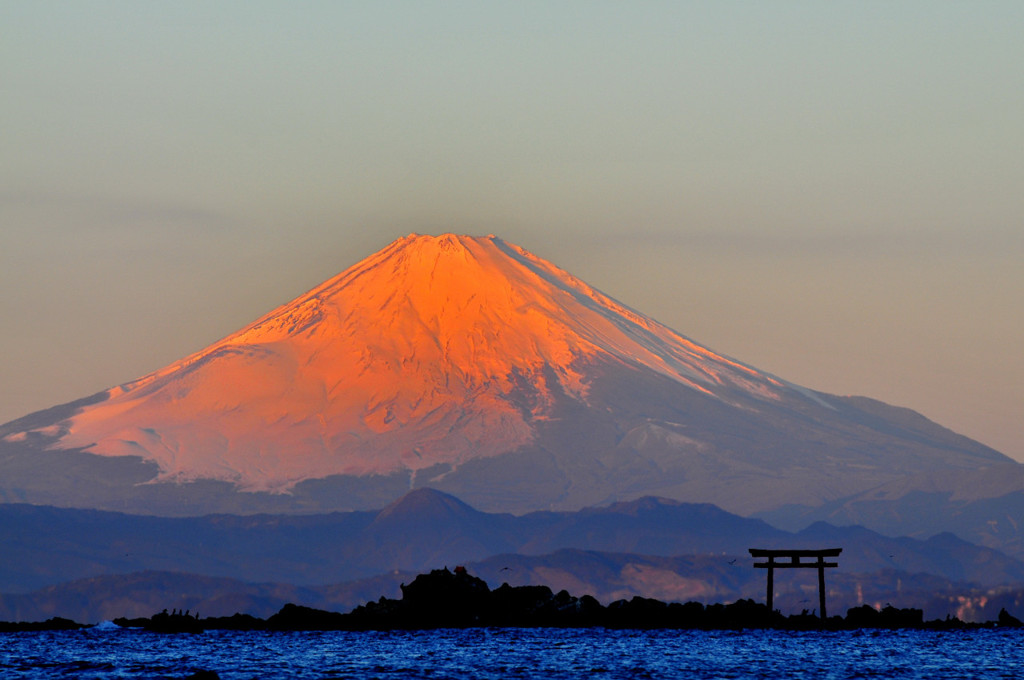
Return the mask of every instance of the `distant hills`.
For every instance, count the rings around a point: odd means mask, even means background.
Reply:
[[[840,525],[864,525],[886,534],[925,537],[944,532],[951,532],[974,543],[997,549],[1024,560],[1024,491],[1019,490],[1024,483],[1024,465],[1006,465],[970,471],[965,470],[915,475],[863,492],[816,506],[788,505],[755,514],[776,526],[796,530],[818,520]]]
[[[764,598],[764,573],[751,567],[748,547],[843,547],[840,568],[829,572],[830,600],[843,607],[875,602],[921,607],[928,601],[932,617],[954,606],[992,618],[985,606],[990,600],[1017,612],[1013,600],[1024,587],[1024,562],[942,533],[927,540],[885,537],[866,529],[818,524],[796,533],[775,529],[759,520],[740,517],[711,506],[651,498],[570,512],[540,512],[520,516],[480,512],[449,495],[421,488],[381,510],[310,516],[211,516],[196,518],[165,518],[20,505],[0,505],[0,543],[6,547],[0,563],[0,620],[61,616],[91,622],[120,616],[147,616],[164,608],[195,609],[212,616],[242,612],[266,617],[287,602],[340,611],[381,596],[396,597],[398,584],[433,568],[466,564],[493,586],[538,584],[594,596],[604,602],[636,595],[678,601],[725,602],[741,597]],[[801,608],[801,600],[816,602],[814,572],[777,575],[777,606]]]

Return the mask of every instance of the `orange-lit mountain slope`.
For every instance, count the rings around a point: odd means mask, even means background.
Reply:
[[[780,386],[777,381],[714,354],[626,308],[550,264],[495,237],[422,236],[412,234],[237,333],[173,365],[109,392],[109,399],[86,408],[63,425],[66,430],[55,445],[64,448],[82,447],[95,454],[140,456],[157,463],[165,480],[224,479],[250,490],[284,490],[300,480],[338,474],[385,474],[404,469],[415,471],[441,463],[456,465],[470,458],[500,454],[530,442],[534,436],[533,421],[549,417],[553,388],[585,402],[588,382],[579,367],[580,359],[599,357],[642,364],[704,393],[728,383],[770,398]],[[514,388],[529,385],[529,410],[509,399]]]
[[[397,479],[400,487],[434,484],[485,507],[526,508],[584,504],[654,492],[680,499],[716,501],[741,479],[754,484],[743,510],[773,507],[789,496],[818,501],[890,481],[916,466],[970,468],[1010,460],[922,420],[902,422],[851,402],[802,389],[717,354],[626,307],[551,264],[496,237],[413,235],[399,240],[244,329],[166,368],[111,390],[52,419],[28,417],[0,429],[5,445],[32,444],[48,452],[75,451],[119,460],[140,460],[156,470],[145,481],[154,484],[217,480],[242,491],[293,494],[304,481],[330,479]],[[329,506],[360,505],[336,494]],[[802,476],[780,474],[787,468],[811,470]],[[813,477],[814,490],[800,488]]]

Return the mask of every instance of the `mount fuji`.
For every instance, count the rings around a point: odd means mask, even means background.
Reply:
[[[434,487],[488,511],[517,512],[578,508],[654,495],[689,502],[708,502],[741,514],[822,507],[900,484],[913,491],[915,479],[1014,479],[1006,493],[1023,489],[1019,463],[910,411],[862,397],[839,397],[804,388],[719,354],[607,296],[554,265],[497,237],[412,235],[395,242],[319,286],[205,349],[137,380],[0,426],[0,501],[173,515],[197,515],[212,512],[322,512],[382,507],[412,488]]]

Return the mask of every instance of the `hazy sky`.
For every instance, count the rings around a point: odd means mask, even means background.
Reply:
[[[498,233],[701,343],[791,381],[830,393],[864,395],[907,406],[1024,462],[1024,3],[1020,2],[422,2],[0,2],[0,423],[143,375],[209,344],[409,232]]]

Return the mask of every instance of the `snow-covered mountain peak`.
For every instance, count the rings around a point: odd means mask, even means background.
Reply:
[[[83,448],[100,455],[134,455],[158,463],[163,480],[220,479],[253,490],[285,490],[301,480],[336,475],[363,475],[454,468],[472,459],[497,455],[533,442],[537,423],[551,417],[556,400],[569,398],[587,404],[591,367],[611,364],[653,371],[713,398],[729,400],[739,393],[749,398],[774,400],[790,388],[771,377],[708,350],[614,300],[548,262],[496,237],[411,234],[204,350],[138,380],[111,390],[106,400],[87,406],[66,422],[56,448]]]

